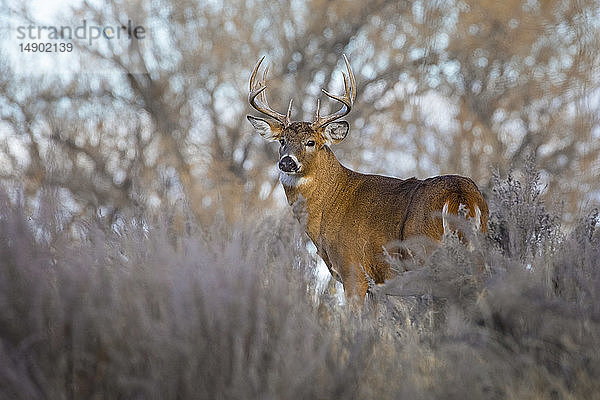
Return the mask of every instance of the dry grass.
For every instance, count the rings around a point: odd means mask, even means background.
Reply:
[[[598,212],[591,212],[567,232],[541,202],[533,172],[522,179],[498,179],[490,201],[493,213],[488,236],[470,235],[476,250],[470,250],[455,238],[450,238],[425,263],[424,269],[416,269],[374,292],[377,310],[355,315],[324,294],[314,301],[314,261],[308,255],[299,225],[288,216],[266,217],[231,228],[221,224],[203,228],[167,209],[152,218],[138,209],[110,223],[99,217],[83,219],[66,230],[60,204],[50,190],[42,196],[32,216],[25,211],[22,202],[3,193],[0,208],[0,399],[156,398],[247,399],[457,398],[508,399],[592,399],[600,392],[600,242]],[[427,294],[401,299],[387,295],[414,284]]]

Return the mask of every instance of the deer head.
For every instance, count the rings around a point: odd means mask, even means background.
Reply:
[[[287,113],[283,115],[273,110],[269,105],[265,93],[268,68],[264,71],[262,80],[256,83],[256,76],[264,57],[257,62],[251,74],[249,88],[249,102],[257,110],[271,119],[265,119],[248,115],[248,119],[258,133],[267,140],[280,142],[278,166],[282,173],[295,176],[301,176],[309,172],[312,161],[317,153],[325,147],[339,142],[344,139],[350,127],[346,121],[336,121],[349,113],[351,109],[356,96],[356,82],[348,60],[344,54],[344,59],[348,72],[348,76],[343,73],[345,92],[343,96],[334,95],[322,89],[323,93],[332,99],[342,103],[341,108],[332,114],[324,116],[320,116],[320,103],[318,99],[315,116],[312,122],[291,122],[292,100],[290,100]]]

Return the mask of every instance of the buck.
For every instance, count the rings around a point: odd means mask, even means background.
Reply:
[[[366,296],[370,280],[380,284],[394,275],[384,258],[383,249],[388,243],[421,235],[439,243],[450,228],[451,214],[459,215],[459,210],[464,209],[467,218],[474,222],[477,229],[487,231],[488,207],[476,185],[470,178],[456,175],[438,176],[422,180],[412,178],[404,180],[386,176],[359,173],[342,166],[329,147],[342,141],[350,130],[348,122],[339,120],[350,112],[356,97],[356,81],[348,60],[344,54],[348,76],[342,72],[346,94],[338,96],[321,89],[325,95],[342,104],[338,111],[326,116],[320,116],[320,100],[312,123],[291,121],[292,100],[285,115],[276,112],[269,106],[265,92],[267,67],[261,80],[256,83],[256,76],[264,57],[259,60],[252,71],[249,84],[249,102],[253,108],[270,118],[265,119],[248,115],[248,119],[258,133],[270,141],[279,141],[279,178],[290,206],[302,198],[307,233],[332,275],[343,284],[345,297],[361,300]]]

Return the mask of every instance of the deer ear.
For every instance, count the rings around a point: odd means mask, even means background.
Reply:
[[[330,124],[326,125],[324,131],[323,135],[328,145],[329,144],[336,144],[342,141],[346,136],[349,130],[349,126],[348,122],[344,121],[338,121],[336,122],[331,122]]]
[[[247,115],[247,118],[257,132],[264,138],[270,141],[274,141],[278,140],[281,135],[283,128],[281,124],[277,122],[271,122],[264,119]]]

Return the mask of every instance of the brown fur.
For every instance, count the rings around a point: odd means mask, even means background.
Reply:
[[[306,210],[297,216],[307,224],[306,230],[332,274],[343,283],[346,297],[363,299],[368,289],[369,278],[380,284],[392,276],[390,268],[383,258],[383,247],[391,242],[421,235],[438,242],[444,234],[444,220],[448,230],[453,229],[441,213],[445,205],[448,213],[458,214],[461,203],[468,208],[470,217],[474,217],[476,206],[480,209],[481,229],[486,231],[488,208],[476,185],[469,178],[453,175],[441,176],[423,180],[412,179],[404,180],[384,176],[361,174],[348,169],[340,164],[328,146],[344,139],[349,129],[348,123],[338,120],[349,113],[356,97],[356,83],[348,58],[343,56],[349,74],[344,76],[345,94],[340,96],[323,91],[326,96],[343,104],[339,110],[327,116],[321,116],[319,101],[313,123],[291,121],[292,102],[290,101],[287,114],[280,114],[269,107],[266,95],[266,69],[261,82],[255,80],[264,57],[257,62],[250,77],[248,98],[251,106],[275,121],[249,116],[248,120],[266,140],[280,140],[280,180],[284,187],[289,203],[297,208],[297,200],[304,198]]]
[[[289,203],[293,204],[302,196],[306,201],[307,221],[306,231],[332,274],[343,283],[346,296],[364,298],[368,288],[368,280],[365,273],[378,284],[392,277],[389,265],[384,261],[382,247],[393,241],[405,239],[412,236],[425,236],[440,242],[444,232],[441,214],[444,204],[448,201],[448,212],[457,214],[461,203],[469,209],[469,217],[475,217],[475,205],[481,210],[481,231],[487,230],[488,206],[472,179],[456,175],[439,176],[423,180],[412,178],[405,180],[385,176],[362,174],[351,170],[341,165],[325,142],[323,128],[313,131],[308,123],[296,122],[287,127],[277,127],[273,140],[285,139],[279,154],[294,154],[303,166],[297,177],[305,178],[302,184],[296,187],[283,185]],[[313,150],[305,146],[306,140],[313,140],[317,142]]]

